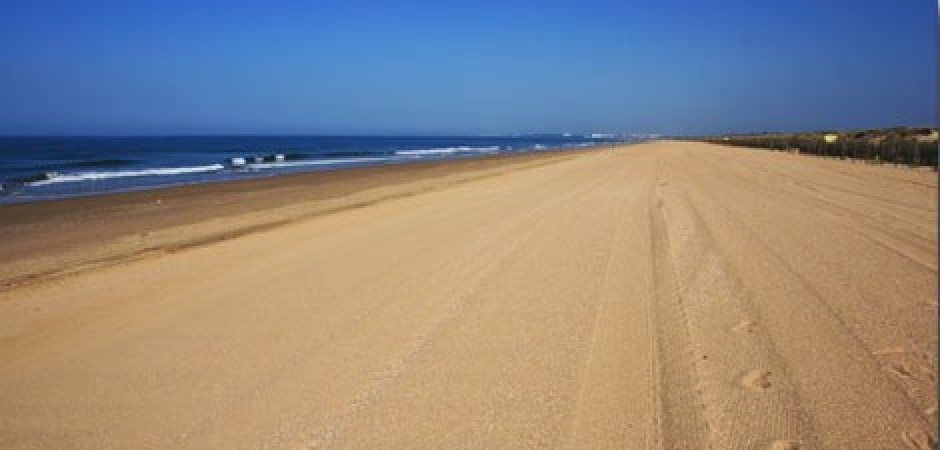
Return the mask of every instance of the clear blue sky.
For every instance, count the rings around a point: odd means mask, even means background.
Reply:
[[[479,133],[589,131],[659,132],[672,134],[759,130],[808,129],[931,124],[936,122],[936,3],[932,0],[753,0],[597,1],[593,0],[345,1],[55,1],[5,2],[0,12],[0,134],[325,133]]]

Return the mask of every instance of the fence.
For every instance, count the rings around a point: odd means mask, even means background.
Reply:
[[[834,142],[827,142],[821,137],[777,136],[734,136],[730,137],[703,139],[707,142],[726,145],[749,147],[804,153],[826,157],[833,157],[843,159],[854,159],[878,162],[885,162],[915,166],[933,166],[936,171],[938,163],[938,144],[936,140],[922,140],[915,137],[885,137],[877,139],[864,139],[841,137]]]

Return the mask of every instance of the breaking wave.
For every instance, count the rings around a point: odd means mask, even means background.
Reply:
[[[459,146],[455,147],[448,147],[424,149],[404,150],[395,151],[395,154],[401,156],[418,156],[441,155],[453,154],[463,152],[470,152],[483,153],[498,152],[501,148],[498,146],[474,147],[472,146]]]
[[[211,172],[219,171],[224,169],[223,164],[211,164],[200,166],[156,168],[133,170],[103,171],[68,173],[58,173],[52,172],[45,174],[45,179],[28,182],[29,185],[35,186],[58,183],[63,183],[89,181],[133,177],[178,175]]]

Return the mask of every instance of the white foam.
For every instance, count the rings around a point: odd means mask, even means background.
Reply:
[[[425,149],[403,150],[396,151],[395,154],[401,156],[419,157],[422,156],[437,155],[452,154],[462,152],[478,152],[480,153],[495,152],[499,151],[500,147],[498,146],[478,147],[466,146],[459,146],[455,147],[449,147]]]
[[[252,169],[288,168],[291,167],[314,166],[328,165],[347,164],[351,164],[369,162],[386,161],[393,158],[381,157],[363,157],[361,158],[350,158],[328,159],[313,160],[291,161],[260,163],[250,163],[245,166]]]
[[[220,164],[211,164],[213,165],[182,167],[156,168],[148,169],[115,171],[95,172],[63,173],[52,174],[49,179],[32,182],[27,184],[34,186],[59,183],[89,181],[130,177],[176,175],[198,173],[213,172],[223,170],[224,166]]]

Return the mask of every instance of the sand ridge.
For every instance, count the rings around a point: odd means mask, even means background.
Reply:
[[[0,291],[0,448],[748,448],[928,448],[936,442],[937,173],[698,143],[664,141],[582,153],[537,164],[507,166],[488,175],[395,196],[366,205],[307,217],[232,238]]]

